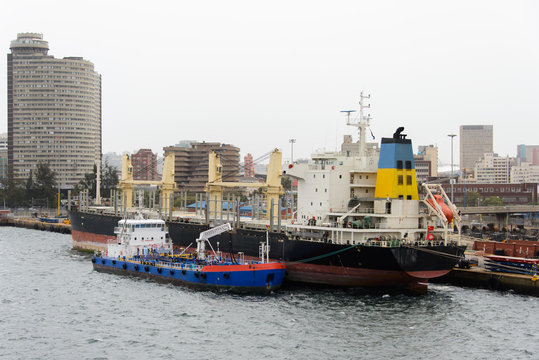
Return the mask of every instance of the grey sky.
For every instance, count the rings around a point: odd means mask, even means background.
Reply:
[[[517,144],[539,144],[539,4],[533,1],[265,1],[53,1],[4,1],[0,15],[0,41],[4,54],[0,59],[0,106],[2,112],[0,132],[7,132],[6,89],[6,55],[18,32],[40,32],[49,43],[50,53],[56,57],[81,56],[93,62],[103,81],[103,151],[131,151],[147,146],[162,155],[162,148],[183,139],[192,139],[230,143],[241,148],[242,155],[250,152],[256,157],[276,147],[282,148],[285,160],[290,157],[289,138],[296,138],[294,157],[306,157],[316,149],[334,150],[344,134],[353,133],[340,110],[357,108],[361,90],[371,94],[371,128],[376,137],[391,136],[397,126],[403,126],[415,145],[438,144],[442,163],[450,163],[450,133],[458,134],[460,124],[494,124],[494,149],[501,155],[515,156]],[[458,163],[458,136],[455,140],[454,158]]]

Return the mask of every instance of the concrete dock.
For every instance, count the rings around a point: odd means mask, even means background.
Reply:
[[[71,225],[62,222],[56,223],[50,223],[41,221],[36,218],[27,218],[11,217],[8,217],[0,219],[0,226],[8,226],[19,227],[37,230],[55,232],[67,234],[71,234]]]
[[[501,272],[494,272],[476,267],[468,269],[455,268],[448,274],[440,278],[435,279],[435,283],[446,283],[454,285],[478,288],[484,288],[493,290],[506,291],[513,290],[515,293],[539,296],[539,276],[518,274]]]
[[[478,266],[472,266],[468,268],[455,267],[451,272],[442,277],[430,280],[434,283],[445,283],[453,285],[477,288],[482,288],[501,291],[514,291],[515,293],[539,296],[539,277],[532,274],[526,275],[504,272],[495,272],[486,269],[484,263],[485,258],[482,256],[486,251],[475,251],[477,239],[471,237],[463,236],[460,242],[470,250],[465,251],[466,260],[477,263]],[[504,247],[506,254],[512,254],[519,256],[522,252],[520,244],[508,244],[496,242],[489,242],[485,244],[486,250],[492,250],[486,253],[494,253],[498,247]],[[513,249],[512,253],[508,251]]]

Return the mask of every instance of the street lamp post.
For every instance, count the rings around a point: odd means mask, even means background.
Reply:
[[[506,244],[508,241],[508,229],[509,215],[509,211],[508,213],[509,207],[507,206],[505,206],[506,212]]]
[[[455,134],[450,134],[448,135],[451,139],[451,175],[450,179],[451,189],[451,201],[453,204],[454,200],[454,177],[453,168],[454,164],[453,157],[453,138],[457,135]]]
[[[296,139],[289,139],[289,141],[291,144],[291,163],[293,163],[293,150],[294,144],[296,141]]]

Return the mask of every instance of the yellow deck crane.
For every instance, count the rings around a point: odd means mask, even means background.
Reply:
[[[172,154],[167,155],[164,160],[162,181],[133,180],[133,169],[130,157],[125,153],[122,158],[122,172],[121,179],[118,185],[118,189],[122,191],[122,198],[125,202],[127,208],[132,207],[133,203],[133,191],[136,185],[157,185],[160,191],[160,207],[162,212],[165,212],[170,206],[170,201],[172,193],[178,188],[174,180],[174,155]]]
[[[261,188],[265,188],[265,198],[266,218],[269,218],[272,214],[280,216],[279,195],[283,194],[283,188],[281,184],[282,170],[281,171],[282,153],[277,148],[271,152],[269,164],[267,168],[267,174],[266,183],[222,182],[223,172],[219,155],[212,151],[209,153],[208,176],[208,181],[206,185],[205,190],[208,194],[210,200],[208,206],[209,216],[211,217],[221,210],[217,208],[217,203],[221,204],[223,195],[223,189],[236,187]],[[273,212],[271,208],[273,203]]]

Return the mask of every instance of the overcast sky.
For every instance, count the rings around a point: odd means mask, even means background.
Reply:
[[[516,156],[516,144],[539,144],[539,3],[535,1],[360,1],[232,1],[107,1],[3,1],[0,16],[0,43],[5,54],[9,53],[9,45],[19,32],[40,32],[49,43],[50,53],[56,57],[81,56],[95,64],[95,69],[102,75],[103,133],[103,152],[118,152],[149,148],[162,155],[162,148],[184,139],[217,141],[240,147],[242,156],[249,152],[256,158],[276,147],[281,148],[285,159],[290,159],[290,138],[295,138],[294,158],[307,157],[318,149],[334,150],[344,134],[358,135],[339,110],[357,109],[361,90],[371,94],[371,129],[376,137],[390,137],[398,126],[403,126],[415,145],[437,144],[441,163],[450,163],[450,133],[458,134],[460,125],[494,124],[494,150],[501,155]],[[0,57],[0,104],[2,111],[0,132],[7,132],[6,58]],[[454,144],[454,159],[458,162],[458,135]]]

